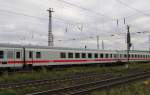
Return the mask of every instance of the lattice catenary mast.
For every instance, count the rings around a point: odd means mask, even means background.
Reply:
[[[54,12],[52,8],[50,8],[47,10],[49,13],[49,20],[48,33],[48,46],[49,46],[53,47],[54,45],[54,41],[53,43],[54,39],[52,32],[52,12]]]

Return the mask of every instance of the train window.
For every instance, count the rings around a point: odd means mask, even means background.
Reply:
[[[82,54],[82,58],[86,58],[86,53],[82,53],[81,56]]]
[[[19,60],[20,56],[20,52],[16,52],[16,58],[18,58]]]
[[[114,58],[117,58],[117,54],[114,54]]]
[[[110,58],[112,58],[112,54],[110,54]]]
[[[60,58],[66,58],[66,53],[62,52],[64,53],[60,53]]]
[[[98,54],[96,52],[94,55],[95,58],[98,58]]]
[[[41,52],[36,52],[36,58],[41,58]]]
[[[138,58],[140,58],[140,55],[138,55]]]
[[[73,53],[68,53],[68,58],[73,58]]]
[[[75,58],[80,58],[80,53],[75,53]]]
[[[120,54],[120,58],[122,58],[122,54]]]
[[[104,55],[107,57],[105,58],[108,58],[108,54]]]
[[[3,58],[4,56],[4,52],[2,51],[0,51],[0,58]]]
[[[88,53],[88,58],[92,58],[92,54],[90,53]]]
[[[124,58],[127,58],[127,56],[128,55],[124,54]]]
[[[103,58],[105,56],[102,54],[100,54],[100,58]]]
[[[129,54],[129,58],[131,58],[131,54]]]
[[[137,55],[135,55],[135,58],[137,58]]]
[[[29,51],[29,58],[33,58],[33,52],[31,51]]]
[[[147,59],[147,54],[146,57]]]
[[[134,58],[134,54],[133,55],[132,53],[131,58]]]
[[[7,54],[7,58],[13,58],[13,51],[8,51]]]

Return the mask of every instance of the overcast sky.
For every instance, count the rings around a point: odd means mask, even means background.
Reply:
[[[46,46],[48,38],[47,39],[48,29],[48,13],[46,10],[49,8],[53,8],[55,12],[53,14],[53,28],[54,42],[55,46],[60,47],[67,47],[84,48],[85,44],[89,48],[97,49],[97,45],[96,36],[99,36],[100,40],[100,49],[101,45],[102,39],[104,42],[105,49],[117,50],[122,49],[126,49],[125,36],[126,30],[126,25],[130,25],[130,30],[132,39],[133,47],[131,48],[143,50],[148,50],[149,46],[150,20],[150,0],[0,0],[0,43],[27,44],[38,45],[42,45]],[[124,25],[124,18],[126,19],[126,23]],[[117,23],[117,18],[118,20],[118,26]]]

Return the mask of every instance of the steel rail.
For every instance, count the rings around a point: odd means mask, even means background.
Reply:
[[[90,91],[97,90],[95,89],[100,89],[116,85],[122,84],[128,82],[129,82],[140,79],[148,77],[150,77],[150,71],[144,72],[146,71],[134,74],[131,74],[127,75],[108,79],[100,81],[91,82],[89,83],[85,83],[77,85],[67,87],[61,88],[50,90],[40,92],[28,94],[26,95],[79,95],[84,94]]]
[[[88,74],[82,74],[69,76],[65,78],[59,79],[49,79],[39,80],[29,81],[17,83],[9,83],[5,84],[5,83],[0,84],[0,89],[11,88],[19,88],[31,86],[37,86],[49,84],[48,85],[56,84],[57,83],[58,84],[71,81],[71,82],[75,81],[79,81],[84,79],[85,80],[99,77],[100,78],[109,78],[115,76],[111,73],[101,73],[103,74],[97,73],[92,73]]]

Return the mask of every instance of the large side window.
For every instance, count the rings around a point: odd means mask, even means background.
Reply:
[[[137,56],[139,55],[135,55],[135,58],[139,57]]]
[[[86,58],[86,53],[82,53],[81,56],[82,54],[82,58]]]
[[[18,60],[21,56],[20,52],[16,52],[16,57]]]
[[[7,54],[7,58],[11,58],[9,59],[13,58],[13,51],[8,51]]]
[[[31,51],[29,51],[29,58],[33,58],[33,52]]]
[[[36,52],[36,58],[41,58],[41,52]]]
[[[88,53],[88,58],[92,58],[92,53]]]
[[[101,58],[105,57],[104,56],[101,52],[100,57]]]
[[[112,58],[112,54],[110,54],[110,58]]]
[[[2,51],[0,51],[0,58],[3,58],[4,56],[4,52]]]
[[[106,58],[108,58],[108,54],[106,54]]]
[[[98,54],[96,52],[94,55],[95,58],[98,58]]]
[[[66,58],[66,53],[62,52],[61,54],[60,52],[60,58]]]
[[[75,53],[75,58],[80,58],[80,53]]]
[[[68,53],[68,58],[73,58],[73,53]]]

